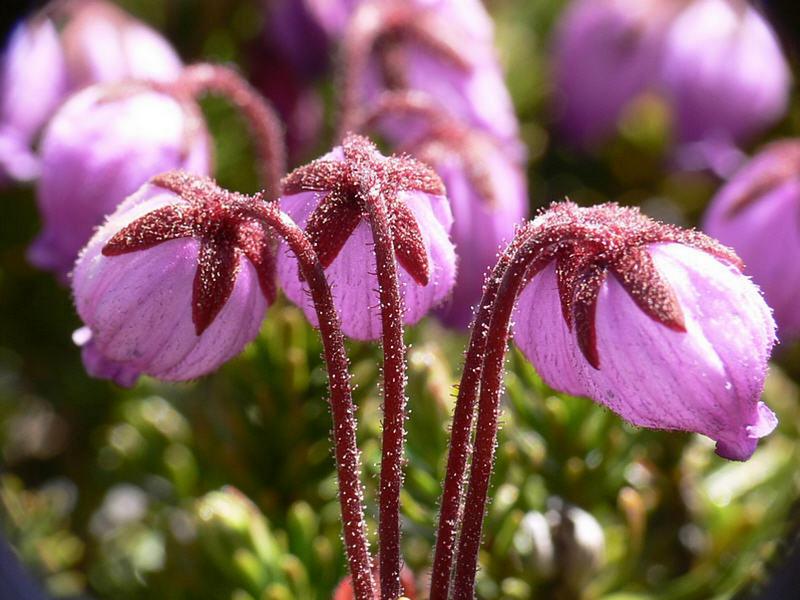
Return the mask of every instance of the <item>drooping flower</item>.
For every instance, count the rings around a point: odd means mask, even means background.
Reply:
[[[188,380],[210,372],[240,352],[246,343],[256,336],[268,305],[274,300],[274,241],[247,210],[248,202],[260,201],[223,190],[207,178],[175,172],[158,176],[124,201],[92,238],[76,264],[72,281],[76,309],[86,326],[76,332],[75,341],[81,346],[84,365],[92,376],[113,379],[121,385],[132,385],[141,373],[167,380]]]
[[[371,106],[386,90],[413,90],[427,93],[451,114],[504,140],[516,138],[518,126],[509,94],[492,44],[492,22],[479,2],[427,1],[363,2],[352,17],[345,35],[344,68],[350,77],[345,80],[350,103],[363,107]],[[397,144],[405,139],[392,139]],[[354,107],[345,105],[345,112]]]
[[[22,180],[34,178],[38,172],[38,165],[31,148],[36,136],[59,105],[69,94],[95,83],[139,79],[168,81],[177,77],[182,67],[180,59],[166,40],[158,33],[112,4],[101,0],[61,0],[49,4],[33,17],[17,25],[0,60],[0,177]]]
[[[636,98],[653,86],[653,79],[659,65],[662,37],[673,10],[669,0],[576,0],[571,3],[556,29],[553,57],[556,93],[553,108],[559,128],[569,141],[576,145],[589,147],[605,140],[615,131],[617,123],[624,110]]]
[[[29,251],[30,260],[38,267],[53,271],[64,281],[80,250],[90,238],[95,228],[127,197],[154,175],[177,168],[206,175],[210,168],[210,142],[199,107],[192,100],[143,84],[120,83],[92,86],[71,97],[54,116],[44,134],[41,146],[41,163],[44,167],[37,189],[37,200],[43,223],[43,230]]]
[[[31,146],[36,134],[67,93],[68,84],[56,30],[51,22],[46,20],[38,24],[20,24],[14,30],[0,60],[0,184],[9,179],[21,181],[34,178],[38,172],[38,163]]]
[[[744,0],[694,0],[674,20],[666,37],[661,70],[661,80],[674,114],[677,139],[683,143],[712,138],[732,142],[746,141],[778,120],[785,112],[788,104],[791,81],[789,70],[774,32],[759,12]]]
[[[800,337],[800,308],[797,301],[800,296],[800,140],[784,140],[767,146],[733,176],[712,200],[702,227],[711,235],[735,249],[745,264],[745,273],[751,276],[763,291],[767,301],[774,311],[780,337],[784,340]]]
[[[590,147],[611,137],[623,112],[646,91],[657,94],[668,106],[673,122],[673,137],[682,152],[686,144],[705,143],[698,148],[689,148],[692,154],[706,153],[710,162],[718,161],[714,154],[729,152],[729,147],[747,140],[781,117],[787,106],[790,83],[789,70],[773,32],[761,15],[744,0],[692,0],[686,3],[667,0],[575,0],[562,19],[555,38],[554,63],[557,92],[554,96],[554,110],[558,125],[569,141],[580,146]]]
[[[455,252],[448,236],[452,223],[452,215],[441,181],[429,167],[407,157],[383,157],[366,138],[349,134],[341,145],[323,157],[293,171],[284,179],[281,206],[310,236],[331,284],[335,305],[341,315],[343,333],[357,339],[377,339],[381,333],[380,309],[372,235],[367,217],[370,194],[381,194],[387,205],[404,306],[404,323],[413,324],[447,296],[455,281]],[[287,248],[278,254],[278,274],[282,289],[291,300],[302,307],[308,319],[317,326],[317,318],[304,283],[299,277],[297,262]]]
[[[757,287],[741,271],[740,261],[732,251],[700,233],[657,223],[643,216],[636,209],[607,204],[585,209],[563,202],[553,206],[533,223],[531,240],[542,247],[533,263],[530,281],[520,295],[515,312],[514,340],[550,386],[571,394],[589,396],[637,426],[698,432],[715,440],[718,455],[744,461],[755,451],[757,441],[775,428],[778,419],[760,399],[775,334],[774,320]]]

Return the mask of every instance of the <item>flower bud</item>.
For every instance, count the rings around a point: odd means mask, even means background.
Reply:
[[[785,112],[788,104],[791,81],[789,70],[776,37],[766,20],[745,0],[694,0],[676,17],[665,40],[661,79],[674,114],[677,138],[682,142],[712,139],[734,142],[746,141],[778,120]]]
[[[780,118],[787,106],[790,81],[788,68],[774,34],[762,16],[744,0],[692,0],[688,2],[669,0],[575,0],[565,14],[557,30],[554,51],[556,119],[567,138],[576,145],[591,146],[603,141],[613,133],[622,114],[644,92],[655,92],[667,103],[674,121],[674,139],[682,144],[714,141],[718,146],[694,150],[709,154],[708,161],[716,162],[715,154],[727,152],[726,147],[746,140]]]
[[[44,227],[29,251],[29,258],[37,267],[55,272],[64,282],[80,250],[104,217],[114,211],[118,204],[156,174],[177,168],[206,175],[210,168],[210,142],[199,107],[193,102],[143,84],[123,83],[92,86],[76,94],[59,109],[46,129],[41,146],[41,163],[44,167],[37,189],[37,200]]]
[[[670,0],[573,0],[557,26],[553,51],[554,73],[556,90],[554,110],[559,129],[571,143],[581,146],[591,146],[603,141],[615,131],[618,120],[629,103],[652,86],[654,74],[658,68],[660,53],[660,42],[672,11],[668,7]]]
[[[55,110],[68,95],[93,83],[140,79],[168,81],[177,77],[182,67],[180,58],[161,35],[112,4],[101,0],[63,0],[50,3],[41,11],[16,27],[0,60],[0,177],[20,180],[34,178],[40,170],[31,148],[36,136]]]
[[[32,180],[38,173],[38,162],[30,146],[37,133],[67,93],[68,83],[57,31],[49,19],[28,24],[19,24],[12,32],[7,46],[0,58],[0,185],[6,180]]]
[[[178,173],[171,173],[157,177],[123,202],[94,235],[76,263],[72,281],[75,306],[86,327],[76,335],[87,371],[93,376],[113,379],[121,385],[132,385],[141,373],[167,380],[188,380],[208,373],[240,352],[257,334],[267,307],[275,297],[273,239],[247,213],[248,202],[257,201],[218,188],[210,179]]]
[[[355,81],[348,81],[358,106],[367,107],[376,102],[385,91],[409,90],[427,93],[448,113],[503,140],[516,138],[518,125],[509,94],[493,47],[491,22],[480,2],[419,1],[365,2],[352,16],[345,38],[345,70],[353,72],[357,66],[364,65]],[[394,139],[395,144],[406,140]]]
[[[745,264],[745,271],[761,288],[778,324],[780,337],[786,340],[800,337],[800,312],[797,299],[800,295],[800,140],[785,140],[768,145],[734,175],[712,200],[704,221],[704,230],[724,243],[734,248]]]
[[[778,423],[774,413],[760,400],[776,326],[758,288],[743,274],[736,254],[700,233],[656,223],[634,209],[608,204],[585,209],[563,202],[552,207],[531,224],[529,244],[536,248],[529,282],[520,295],[515,312],[514,339],[548,385],[571,394],[588,396],[640,427],[699,432],[717,441],[717,453],[728,459],[747,460],[755,450],[758,439],[770,433]]]
[[[343,143],[325,156],[290,173],[285,179],[281,206],[309,235],[325,268],[344,333],[353,338],[367,340],[380,338],[381,332],[381,316],[372,232],[367,220],[369,195],[379,189],[387,206],[397,263],[406,324],[415,323],[449,294],[455,279],[455,252],[448,236],[452,223],[452,215],[441,181],[429,167],[412,159],[403,157],[383,157],[366,138],[350,135]],[[308,319],[316,326],[318,322],[306,284],[299,277],[296,259],[287,247],[278,253],[278,274],[284,294],[303,309]]]

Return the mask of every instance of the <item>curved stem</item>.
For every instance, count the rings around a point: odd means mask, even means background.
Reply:
[[[446,600],[449,592],[456,538],[456,527],[461,518],[463,489],[468,459],[471,451],[471,434],[485,351],[489,339],[488,332],[492,311],[500,283],[512,258],[524,239],[522,230],[503,253],[485,283],[482,298],[471,329],[471,335],[466,355],[454,411],[446,472],[443,488],[431,578],[430,600]]]
[[[492,472],[498,425],[499,403],[503,380],[503,368],[511,318],[518,294],[526,281],[526,275],[531,269],[532,259],[541,248],[539,243],[528,243],[524,240],[505,271],[497,291],[487,334],[486,352],[482,369],[478,417],[466,504],[471,509],[464,512],[455,569],[454,596],[457,600],[473,600],[475,578],[490,479]]]
[[[381,186],[366,180],[361,188],[366,191],[366,200],[373,237],[381,311],[384,394],[382,451],[379,493],[380,516],[379,527],[379,551],[381,596],[382,600],[395,600],[401,595],[400,578],[401,564],[400,541],[400,494],[403,478],[403,461],[405,434],[406,374],[403,322],[403,305],[400,293],[393,241],[390,228],[388,211]]]
[[[283,238],[297,258],[300,270],[308,285],[318,317],[328,378],[333,426],[333,433],[345,547],[356,600],[374,600],[371,558],[367,540],[363,504],[363,491],[360,479],[361,469],[347,356],[344,345],[344,338],[329,286],[323,268],[311,243],[305,234],[288,215],[281,211],[273,204],[259,202],[254,205],[255,214]]]
[[[348,132],[357,130],[362,118],[360,110],[360,99],[362,80],[367,69],[372,48],[382,29],[382,11],[376,2],[359,8],[351,20],[343,40],[340,52],[340,65],[337,71],[338,113],[336,138],[341,140]]]
[[[286,171],[286,154],[283,129],[280,119],[260,93],[256,90],[234,70],[225,66],[201,63],[185,67],[178,84],[186,87],[188,93],[195,97],[204,93],[214,93],[222,95],[236,107],[248,122],[260,164],[259,169],[265,188],[267,197],[273,199],[280,195],[280,181]]]

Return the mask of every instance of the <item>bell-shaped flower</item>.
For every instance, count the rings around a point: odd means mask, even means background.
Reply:
[[[790,72],[776,36],[768,23],[757,10],[742,0],[695,0],[686,6],[675,19],[665,39],[661,71],[661,81],[674,114],[677,139],[682,142],[715,139],[735,143],[746,141],[778,120],[787,109],[791,82]]]
[[[377,339],[381,334],[381,316],[372,233],[367,214],[370,194],[380,193],[387,206],[404,310],[404,323],[416,323],[432,308],[443,301],[451,291],[455,278],[455,252],[448,236],[452,223],[452,215],[441,180],[429,167],[408,157],[383,157],[371,142],[360,136],[348,135],[342,145],[321,158],[290,173],[284,180],[281,206],[309,235],[325,268],[344,333],[353,338],[366,340]],[[296,259],[285,247],[278,255],[278,276],[286,296],[300,306],[314,326],[318,321],[306,285],[299,276]]]
[[[691,0],[684,2],[669,0],[575,0],[566,12],[557,29],[553,54],[556,88],[553,105],[556,121],[566,138],[575,145],[590,147],[604,141],[613,134],[622,115],[645,93],[655,94],[665,102],[671,116],[674,141],[679,143],[679,162],[696,163],[700,157],[712,166],[722,160],[732,145],[745,141],[774,122],[786,111],[790,82],[789,70],[773,32],[760,14],[744,0]]]
[[[712,200],[704,220],[703,230],[735,249],[745,264],[745,271],[763,290],[766,301],[773,309],[781,339],[786,340],[800,337],[800,219],[800,140],[786,140],[770,144],[737,172]]]
[[[591,397],[635,425],[650,428],[698,432],[715,440],[718,455],[744,461],[755,451],[758,439],[773,431],[778,419],[760,399],[775,335],[775,324],[758,288],[741,271],[740,261],[732,251],[700,233],[657,223],[633,209],[611,204],[582,209],[569,202],[554,205],[532,223],[529,242],[536,248],[527,285],[521,292],[515,312],[514,340],[548,385],[567,393]]]
[[[44,133],[41,148],[41,162],[44,167],[37,188],[37,201],[44,228],[30,249],[29,258],[37,267],[55,272],[64,282],[79,252],[105,217],[152,176],[175,168],[205,174],[210,170],[211,149],[203,118],[198,106],[192,101],[145,84],[119,83],[92,86],[76,94],[59,109]]]
[[[167,81],[175,79],[182,70],[181,61],[168,42],[158,33],[112,4],[101,0],[67,0],[51,2],[42,11],[16,26],[0,59],[0,179],[33,179],[40,169],[31,147],[37,135],[59,105],[70,94],[91,84],[136,79]]]
[[[612,135],[624,110],[638,97],[653,87],[654,77],[658,70],[663,34],[673,12],[670,0],[573,0],[557,26],[553,50],[555,89],[553,113],[560,130],[571,143],[589,148]]]
[[[257,334],[267,307],[274,298],[274,240],[247,210],[248,202],[259,201],[220,189],[210,179],[177,172],[157,176],[119,206],[92,238],[76,263],[72,282],[75,305],[85,327],[77,331],[73,339],[81,346],[84,365],[91,376],[113,379],[121,385],[132,385],[141,373],[167,380],[187,380],[209,373],[240,352]]]
[[[411,90],[427,93],[451,114],[502,139],[513,139],[517,135],[518,125],[511,101],[492,43],[491,22],[480,2],[426,1],[393,0],[382,2],[363,2],[352,17],[344,41],[345,72],[358,74],[344,84],[354,89],[344,90],[356,105],[363,107],[371,105],[386,91]],[[393,142],[398,143],[406,140],[394,138]]]

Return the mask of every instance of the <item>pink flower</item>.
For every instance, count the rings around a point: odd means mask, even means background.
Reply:
[[[267,307],[274,299],[274,242],[259,223],[247,216],[246,199],[217,187],[210,179],[179,173],[170,173],[156,178],[122,203],[90,241],[77,262],[73,277],[73,291],[76,308],[86,327],[76,332],[75,341],[82,346],[84,366],[92,376],[113,379],[121,385],[132,385],[141,373],[167,380],[187,380],[207,374],[238,353],[257,335]]]
[[[710,139],[738,142],[747,141],[783,116],[788,106],[791,75],[775,34],[765,19],[749,3],[736,0],[694,0],[675,18],[665,39],[661,70],[661,77],[666,95],[674,112],[678,139],[683,142]]]
[[[739,0],[692,0],[688,2],[669,0],[574,0],[557,29],[554,50],[556,92],[553,106],[557,123],[570,142],[587,147],[603,142],[613,134],[624,111],[643,93],[655,93],[664,100],[674,118],[674,140],[681,144],[700,143],[698,147],[681,148],[679,153],[690,152],[681,162],[708,161],[712,166],[724,159],[731,146],[748,140],[780,118],[786,110],[791,81],[787,64],[772,30],[760,14],[746,2]]]
[[[174,169],[182,169],[202,174],[208,173],[210,168],[210,143],[201,112],[194,101],[156,90],[144,84],[121,83],[89,87],[74,96],[56,113],[44,134],[41,146],[41,161],[44,168],[37,189],[37,199],[44,227],[29,251],[30,260],[39,268],[54,271],[64,282],[80,250],[90,238],[95,228],[127,197],[154,175]]]
[[[756,286],[742,273],[736,254],[702,234],[654,222],[633,209],[610,204],[584,209],[564,202],[553,206],[534,222],[532,236],[539,235],[540,251],[527,286],[521,293],[515,312],[514,340],[550,386],[571,394],[589,396],[637,426],[698,432],[717,440],[717,454],[735,460],[746,460],[754,452],[758,439],[773,431],[778,419],[760,399],[776,329],[771,314]]]
[[[159,34],[112,4],[99,0],[67,0],[51,3],[40,12],[16,27],[0,60],[0,181],[4,178],[20,180],[35,178],[40,168],[31,147],[36,136],[59,105],[68,95],[93,83],[140,79],[167,81],[175,79],[183,68],[180,59],[166,40]]]
[[[800,296],[800,140],[785,140],[768,145],[748,163],[738,171],[713,199],[704,220],[704,230],[734,248],[744,262],[746,274],[750,275],[763,291],[767,301],[774,311],[781,338],[785,340],[800,337],[800,308],[797,303]]]
[[[613,133],[624,110],[632,101],[653,86],[659,64],[662,38],[672,12],[668,0],[574,0],[563,15],[556,30],[553,57],[556,92],[553,109],[560,129],[571,143],[582,146],[592,146],[603,141]]]
[[[440,180],[430,168],[409,158],[382,156],[367,139],[350,134],[342,145],[321,158],[289,174],[285,180],[281,206],[311,237],[326,271],[345,334],[357,339],[378,339],[381,334],[380,309],[371,228],[365,217],[367,197],[370,193],[382,193],[388,207],[404,305],[404,323],[413,324],[450,294],[455,278],[455,252],[448,236],[452,221],[452,214]],[[278,255],[278,276],[286,296],[302,308],[310,321],[317,326],[317,318],[305,285],[299,278],[296,258],[284,247]]]

